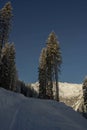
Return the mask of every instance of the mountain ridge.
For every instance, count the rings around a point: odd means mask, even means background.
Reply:
[[[59,96],[60,102],[63,102],[67,105],[71,107],[72,107],[76,112],[79,108],[80,110],[83,104],[83,93],[82,84],[72,83],[64,82],[60,82],[58,83],[59,85]],[[39,91],[39,83],[37,82],[35,83],[31,83],[31,87],[37,92],[38,95]],[[55,82],[53,85],[53,91],[55,94]]]

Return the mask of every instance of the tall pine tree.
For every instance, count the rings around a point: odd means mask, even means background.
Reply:
[[[14,44],[12,44],[6,43],[2,50],[2,64],[1,71],[2,69],[1,73],[2,71],[1,78],[1,82],[0,86],[1,86],[7,89],[14,90],[16,86],[16,80],[17,74],[15,60],[15,49]]]
[[[45,71],[45,76],[46,80],[45,78],[46,83],[43,84],[45,84],[46,92],[46,97],[52,99],[54,98],[53,95],[53,89],[54,81],[56,85],[55,88],[56,86],[56,90],[55,99],[58,101],[59,101],[59,97],[58,82],[58,73],[60,70],[60,66],[62,62],[62,59],[60,50],[59,43],[56,36],[54,32],[52,32],[49,36],[47,40],[46,48],[45,51],[46,49],[45,56],[46,54],[45,59],[46,65],[45,69],[46,73]],[[40,73],[40,70],[39,72],[41,81],[39,79],[40,83],[40,88],[43,88],[41,84],[43,78],[41,77],[43,77],[43,73]],[[42,63],[43,65],[43,62]]]
[[[47,71],[49,84],[48,85],[48,91],[51,95],[52,98],[53,96],[53,92],[52,94],[53,90],[52,92],[53,88],[53,84],[55,80],[56,86],[56,96],[55,94],[56,98],[55,96],[56,100],[60,101],[59,100],[59,96],[58,83],[58,73],[60,70],[60,66],[62,62],[61,54],[60,50],[59,43],[56,36],[54,32],[50,33],[50,34],[47,40],[47,56],[46,60],[47,64]]]
[[[0,45],[1,49],[4,45],[4,44],[8,42],[10,30],[11,30],[12,16],[13,16],[12,13],[12,7],[10,2],[6,3],[4,7],[0,10]]]
[[[5,43],[7,43],[9,38],[9,34],[11,29],[12,17],[12,7],[10,2],[6,3],[4,7],[0,10],[0,83],[1,85],[2,80],[1,82],[2,78],[1,77],[2,77],[1,73],[2,75],[2,66],[3,62],[2,64],[2,58],[1,60],[2,56],[1,57],[2,53],[2,48],[4,47]]]
[[[44,47],[41,52],[40,58],[39,61],[39,97],[42,98],[46,98],[46,50]]]

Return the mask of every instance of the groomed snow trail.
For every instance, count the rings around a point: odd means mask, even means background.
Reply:
[[[59,103],[55,101],[51,100],[44,100],[32,98],[27,98],[20,94],[14,93],[0,88],[0,130],[87,130],[87,120],[82,117],[79,113],[75,112],[72,108],[68,107],[63,103]]]

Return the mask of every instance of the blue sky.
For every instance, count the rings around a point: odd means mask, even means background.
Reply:
[[[14,19],[13,24],[13,28],[10,37],[10,41],[15,43],[16,51],[16,61],[19,77],[19,78],[27,83],[34,82],[38,81],[38,66],[40,53],[42,48],[46,46],[46,41],[50,32],[54,30],[57,36],[60,43],[60,46],[62,54],[63,62],[61,68],[61,75],[59,75],[59,80],[63,82],[81,83],[86,75],[87,75],[87,1],[85,0],[33,0],[28,0],[24,1],[20,0],[11,0],[13,8]],[[0,0],[0,8],[4,7],[2,6],[8,1],[6,0]]]

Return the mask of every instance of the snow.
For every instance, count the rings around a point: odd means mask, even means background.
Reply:
[[[83,95],[82,88],[82,84],[66,83],[67,82],[63,83],[61,83],[63,82],[59,83],[59,87],[60,93],[59,92],[60,96],[67,97],[65,98],[69,97],[67,98],[75,97],[81,95]]]
[[[76,112],[71,108],[67,106],[63,103],[59,103],[55,101],[51,100],[44,100],[32,98],[27,98],[20,94],[5,90],[6,89],[0,88],[0,130],[87,130],[87,120],[80,115],[80,114]]]
[[[68,83],[64,82],[66,83],[61,83],[63,82],[59,83],[59,96],[61,101],[63,100],[64,103],[66,103],[66,105],[71,106],[76,112],[79,108],[80,110],[80,108],[82,105],[84,101],[83,100],[83,95],[82,84]],[[62,97],[62,100],[61,99]]]
[[[36,83],[32,83],[31,86],[38,94],[39,92],[39,83],[37,81]]]
[[[83,103],[83,95],[82,84],[68,83],[66,82],[62,83],[64,82],[59,82],[59,95],[60,101],[65,103],[66,105],[71,106],[76,112],[79,108],[80,107],[81,107]],[[34,89],[38,94],[39,90],[39,84],[37,81],[36,83],[32,83],[31,85],[32,89],[33,87]],[[54,91],[54,96],[55,94],[55,90],[56,92],[55,87],[55,82],[53,86],[54,86],[53,93]]]
[[[64,83],[60,82],[59,83],[59,95],[66,98],[69,97],[67,98],[75,97],[81,95],[83,95],[82,88],[82,84],[69,83],[65,82]],[[39,84],[37,81],[36,83],[32,83],[31,85],[33,89],[34,87],[35,92],[36,90],[38,94],[39,88]],[[54,82],[54,86],[55,88],[55,84]],[[55,90],[54,89],[54,91],[55,91]]]

